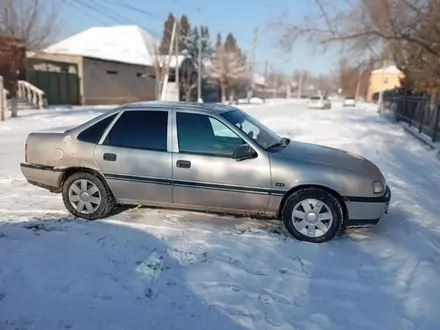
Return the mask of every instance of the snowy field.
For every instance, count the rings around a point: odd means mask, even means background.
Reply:
[[[242,105],[244,109],[278,132],[293,139],[336,147],[361,154],[377,163],[387,178],[393,193],[389,214],[375,228],[352,230],[330,242],[320,245],[295,241],[286,236],[278,223],[186,212],[141,208],[128,209],[103,221],[86,222],[74,219],[66,213],[59,196],[31,186],[20,176],[19,163],[23,160],[26,135],[32,130],[80,123],[103,112],[106,108],[29,111],[0,125],[0,330],[37,330],[70,329],[78,330],[191,329],[261,329],[440,330],[440,313],[437,305],[440,300],[440,163],[430,151],[396,125],[378,116],[374,108],[364,105],[345,109],[335,103],[331,111],[307,110],[305,104],[297,101],[276,106],[274,102],[263,105]]]

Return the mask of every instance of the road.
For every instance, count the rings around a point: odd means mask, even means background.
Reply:
[[[91,328],[109,328],[118,325],[128,329],[137,329],[143,324],[164,328],[187,329],[239,329],[276,327],[289,329],[440,329],[440,317],[436,304],[440,295],[440,226],[439,210],[440,180],[440,164],[434,155],[395,124],[380,116],[371,106],[361,105],[355,108],[343,108],[337,102],[331,110],[308,110],[303,103],[246,107],[247,111],[281,134],[295,140],[321,144],[357,153],[375,162],[383,171],[393,192],[389,213],[375,228],[353,230],[329,243],[321,245],[297,242],[285,236],[277,223],[189,212],[142,208],[129,209],[104,221],[87,222],[76,220],[67,215],[59,196],[31,186],[22,178],[18,165],[23,158],[23,144],[29,131],[50,126],[62,126],[81,122],[103,110],[71,110],[30,113],[26,116],[0,124],[0,261],[0,330],[6,320],[16,327],[53,328],[55,320],[67,328],[78,329],[88,327],[80,319],[87,319]],[[154,275],[155,304],[138,298],[141,291],[150,297],[144,273],[140,274],[139,266],[151,258],[160,260],[160,275]],[[120,305],[133,309],[128,315],[120,311]],[[145,313],[145,308],[154,309],[154,313]],[[167,285],[175,280],[174,290]],[[189,320],[185,315],[195,315]]]

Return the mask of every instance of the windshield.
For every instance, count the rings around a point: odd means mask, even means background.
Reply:
[[[319,96],[313,96],[309,99],[314,100],[319,100],[322,98]]]
[[[281,137],[277,134],[265,126],[257,120],[246,113],[240,110],[234,110],[227,112],[223,113],[222,116],[224,118],[229,122],[237,127],[244,133],[257,143],[261,148],[267,149],[281,141]]]

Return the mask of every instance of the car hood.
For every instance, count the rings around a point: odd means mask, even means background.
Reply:
[[[313,144],[294,141],[292,141],[289,145],[275,154],[276,156],[287,159],[298,159],[302,161],[307,161],[327,164],[333,166],[346,168],[352,170],[365,172],[370,171],[374,175],[380,173],[380,171],[377,166],[368,160],[356,154],[342,150],[325,146]]]

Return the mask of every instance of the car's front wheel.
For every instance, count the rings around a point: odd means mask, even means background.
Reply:
[[[103,181],[94,174],[86,172],[77,172],[67,178],[64,183],[62,192],[64,205],[69,212],[75,216],[89,220],[93,220],[105,217],[114,208],[115,202],[112,194]]]
[[[308,188],[302,188],[294,192],[287,200],[282,211],[282,220],[287,231],[295,238],[302,241],[306,241],[316,243],[321,243],[330,240],[341,231],[344,218],[342,207],[337,198],[325,190],[317,187],[310,187]]]

